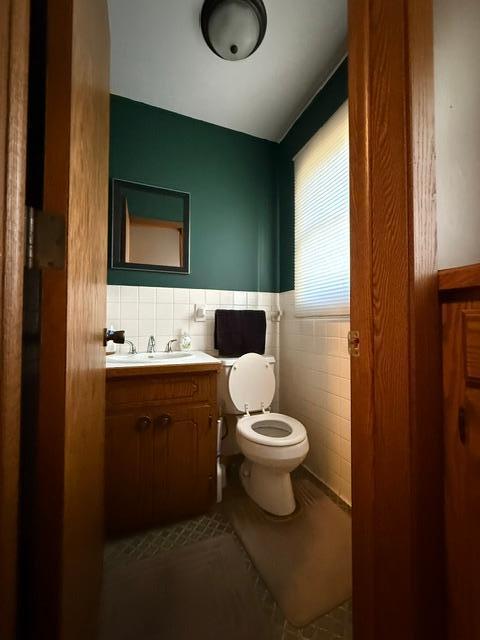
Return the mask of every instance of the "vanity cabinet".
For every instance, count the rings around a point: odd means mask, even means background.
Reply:
[[[480,554],[478,550],[480,535],[480,264],[440,271],[439,279],[442,314],[443,378],[443,421],[445,517],[446,575],[448,637],[452,640],[471,640],[480,638]]]
[[[218,364],[205,365],[179,365],[144,368],[107,369],[105,496],[107,535],[114,536],[144,529],[206,511],[214,501],[216,493],[216,442],[217,414],[216,395]]]

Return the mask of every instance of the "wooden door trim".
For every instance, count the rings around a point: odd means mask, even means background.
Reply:
[[[369,85],[369,73],[368,58],[365,54],[369,47],[369,12],[362,2],[349,1],[348,12],[349,38],[349,86],[350,224],[351,275],[350,282],[352,293],[350,315],[352,329],[359,331],[361,338],[361,357],[351,361],[352,458],[352,545],[353,595],[355,633],[361,638],[368,638],[368,631],[374,628],[375,615],[374,564],[375,553],[372,529],[374,518],[375,464],[372,431],[375,417],[374,410],[374,381],[373,374],[374,352],[374,321],[371,301],[373,296],[371,219],[367,214],[370,206],[370,180],[368,120],[369,116],[369,105],[367,89]],[[362,387],[362,393],[354,392]]]
[[[60,638],[62,607],[62,565],[65,465],[66,378],[67,271],[65,266],[61,269],[47,269],[42,272],[40,319],[39,400],[35,448],[36,452],[36,470],[34,516],[35,531],[33,555],[37,557],[43,556],[43,561],[37,561],[33,571],[33,590],[35,594],[42,593],[43,599],[35,598],[31,626],[39,638],[47,638],[47,628],[52,638]],[[69,198],[71,93],[69,81],[71,72],[72,8],[71,2],[47,1],[47,33],[56,33],[54,38],[47,38],[46,55],[45,151],[43,189],[43,209],[65,219],[67,226]]]
[[[444,629],[442,614],[444,591],[442,422],[441,417],[441,376],[436,254],[436,214],[434,205],[433,76],[432,9],[430,0],[401,0],[389,3],[378,0],[349,0],[349,89],[351,188],[351,327],[360,330],[360,358],[352,358],[353,611],[356,640],[413,639],[424,637],[443,638]]]
[[[29,1],[25,0],[10,0],[1,3],[0,12],[0,216],[0,440],[0,592],[3,596],[0,611],[0,637],[9,640],[15,638],[17,594],[17,554],[20,442],[20,408],[24,243],[24,230],[28,86]]]
[[[35,561],[30,568],[35,599],[29,612],[35,638],[53,640],[97,637],[103,550],[103,465],[105,382],[103,335],[106,306],[106,249],[108,202],[109,68],[109,32],[106,0],[47,0],[45,139],[43,209],[65,220],[65,263],[62,268],[47,268],[42,271],[40,322],[41,340],[39,363],[39,399],[35,449],[36,454],[33,553]]]
[[[444,292],[446,291],[480,287],[480,264],[467,265],[467,266],[445,269],[439,271],[439,280],[438,284],[440,292]]]

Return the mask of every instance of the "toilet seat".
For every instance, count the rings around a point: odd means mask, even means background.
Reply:
[[[240,478],[245,491],[256,504],[267,512],[282,517],[294,513],[296,504],[290,475],[305,459],[309,450],[309,443],[306,430],[302,423],[287,415],[269,411],[275,394],[274,360],[254,353],[248,353],[239,358],[223,361],[220,396],[224,403],[223,407],[224,413],[237,416],[235,435],[237,447],[244,457],[240,470]]]
[[[260,413],[262,414],[248,415],[240,418],[237,423],[237,433],[251,442],[267,446],[280,447],[292,446],[302,442],[307,438],[307,434],[304,425],[297,420],[289,416],[278,413]]]

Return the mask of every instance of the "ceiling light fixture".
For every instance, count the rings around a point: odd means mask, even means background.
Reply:
[[[201,14],[201,26],[203,35],[209,47],[215,54],[224,59],[233,61],[248,58],[260,45],[266,32],[267,20],[266,10],[262,0],[205,0]]]

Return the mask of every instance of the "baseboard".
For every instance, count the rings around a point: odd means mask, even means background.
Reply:
[[[319,484],[327,495],[345,511],[351,512],[352,505],[339,495],[323,480],[316,475],[306,464],[302,464],[301,467],[303,469]]]

